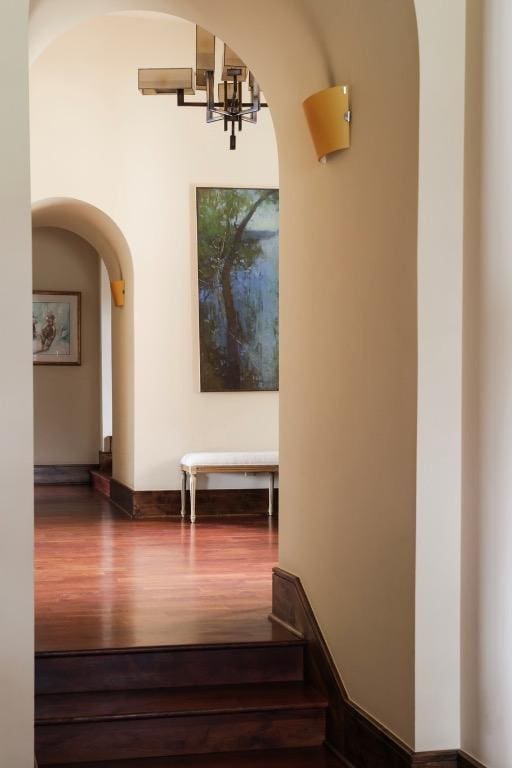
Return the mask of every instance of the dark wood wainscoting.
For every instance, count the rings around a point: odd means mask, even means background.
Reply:
[[[413,753],[411,759],[411,764],[412,768],[458,768],[459,762],[459,756],[457,750],[452,750],[448,751],[426,752]]]
[[[89,485],[91,482],[90,472],[97,468],[97,464],[73,464],[69,465],[34,465],[34,483],[37,485]]]
[[[179,517],[181,508],[181,493],[177,490],[145,491],[136,491],[112,478],[110,482],[110,499],[119,507],[134,519],[159,519],[169,517]],[[216,490],[197,490],[196,513],[198,518],[204,516],[268,514],[268,491],[264,489],[214,489]],[[278,489],[274,490],[274,515],[278,510]],[[189,493],[187,491],[187,519],[190,511]]]
[[[272,619],[305,639],[307,644],[305,658],[305,678],[325,695],[329,703],[326,728],[328,745],[354,768],[486,768],[462,752],[455,750],[414,753],[408,746],[389,732],[349,699],[315,617],[309,601],[299,578],[279,568],[274,568],[273,573]]]
[[[458,768],[487,768],[483,764],[479,762],[474,758],[469,755],[463,751],[459,751],[459,757]]]

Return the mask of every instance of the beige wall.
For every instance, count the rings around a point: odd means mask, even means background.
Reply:
[[[155,14],[147,18],[114,16],[98,18],[72,30],[49,47],[31,68],[32,152],[33,197],[46,198],[64,190],[105,210],[114,218],[128,239],[134,266],[135,421],[133,484],[138,488],[179,488],[178,464],[181,454],[189,450],[278,448],[278,393],[201,394],[199,390],[194,185],[278,186],[277,155],[270,112],[262,113],[258,126],[247,126],[239,139],[237,152],[226,151],[226,136],[220,126],[205,126],[202,110],[177,110],[170,98],[142,98],[137,91],[137,66],[193,65],[195,27],[190,22]],[[211,477],[210,484],[233,486],[249,483],[245,478]]]
[[[418,429],[416,528],[416,714],[416,750],[451,749],[460,741],[460,538],[461,494],[462,304],[464,141],[465,29],[465,0],[416,0],[420,54],[420,153],[419,176],[418,267]]]
[[[33,231],[33,285],[36,290],[80,291],[81,295],[81,366],[34,366],[34,464],[64,464],[97,463],[101,441],[100,298],[99,257],[92,247],[78,236],[64,230],[52,228],[40,228]]]
[[[70,3],[65,7],[34,2],[34,50],[41,49],[57,28],[96,12],[132,6],[166,10],[192,18],[233,44],[255,69],[270,103],[279,144],[281,196],[282,378],[281,451],[282,462],[281,565],[300,574],[348,689],[354,700],[409,743],[413,742],[414,648],[414,527],[416,389],[416,222],[418,55],[413,4],[395,0],[378,6],[347,0],[260,2],[257,15],[247,25],[247,8],[233,0],[213,4],[205,0]],[[56,72],[51,60],[58,50],[64,54],[71,87],[79,75],[82,89],[64,87],[69,104],[33,139],[35,197],[66,192],[91,201],[114,217],[127,237],[135,262],[135,475],[137,487],[154,487],[169,477],[169,462],[162,450],[197,415],[202,416],[201,443],[216,434],[215,422],[207,421],[197,398],[191,402],[192,409],[163,407],[179,377],[184,398],[194,374],[190,338],[152,340],[145,331],[149,311],[164,328],[176,323],[182,309],[154,286],[190,285],[191,262],[179,250],[190,238],[179,231],[180,222],[192,223],[190,178],[185,192],[171,198],[171,177],[177,185],[194,166],[197,182],[208,183],[206,163],[183,155],[192,130],[179,128],[186,115],[171,122],[167,99],[142,100],[133,90],[134,71],[145,49],[148,63],[156,65],[159,33],[131,38],[133,54],[118,47],[112,62],[104,31],[111,25],[151,24],[150,20],[112,19],[90,23],[98,33],[77,61],[80,29],[57,41],[34,63],[34,82]],[[322,166],[317,165],[300,104],[307,95],[336,81],[353,83],[353,148]],[[253,165],[259,128],[245,132],[234,160],[224,149],[224,133],[199,125],[201,138],[207,130],[212,156],[220,151],[222,167],[211,181],[237,182],[240,169],[248,167],[253,183],[271,183],[259,160]],[[233,421],[222,397],[216,398],[217,417],[231,443],[236,423],[248,435],[246,399]],[[32,104],[37,125],[49,120],[48,99],[55,97],[42,88]],[[80,155],[71,154],[72,179],[60,155],[72,130],[80,144]],[[90,124],[83,110],[84,93],[93,115],[108,105],[108,122]],[[110,82],[106,63],[126,68],[124,77]],[[94,79],[96,58],[101,62],[104,85]],[[267,430],[268,424],[255,403],[250,410]],[[162,346],[174,350],[167,363],[160,363]],[[161,62],[170,65],[168,44],[163,43]],[[182,139],[170,143],[170,131],[182,130]],[[189,292],[185,299],[187,313],[195,311]],[[133,193],[133,179],[139,182],[140,196]]]
[[[413,3],[305,2],[329,71],[316,82],[317,89],[339,81],[353,84],[352,149],[333,158],[322,168],[293,133],[287,140],[302,181],[291,186],[291,176],[282,172],[282,232],[287,244],[282,258],[281,515],[280,565],[300,575],[351,698],[410,745],[414,739],[414,576],[416,395],[416,274],[418,103],[418,51]],[[296,211],[302,211],[304,226],[296,227]]]
[[[0,144],[0,241],[2,245],[2,279],[0,283],[0,323],[3,330],[0,394],[0,485],[1,489],[0,520],[0,768],[28,768],[33,761],[33,605],[32,544],[33,536],[32,387],[31,335],[27,323],[31,308],[30,186],[28,157],[27,44],[27,24],[28,2],[21,1],[3,8],[0,29],[0,65],[3,72],[10,72],[4,83],[0,109],[2,140]]]
[[[511,605],[512,583],[511,463],[512,459],[512,262],[510,257],[512,177],[512,99],[510,85],[512,66],[512,7],[507,0],[472,0],[468,4],[468,66],[467,95],[464,302],[463,512],[462,597],[462,748],[491,768],[508,768],[512,763],[512,739],[510,725],[512,718],[512,616]]]

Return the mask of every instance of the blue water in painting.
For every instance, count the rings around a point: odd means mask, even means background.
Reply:
[[[235,306],[238,314],[243,336],[239,341],[241,367],[253,371],[257,378],[257,389],[278,390],[278,259],[279,241],[278,234],[273,231],[247,230],[247,237],[259,239],[261,246],[261,254],[250,268],[243,267],[233,270],[231,281]],[[213,290],[200,291],[201,312],[204,321],[210,326],[215,344],[220,348],[225,348],[227,327],[221,291],[220,287]]]

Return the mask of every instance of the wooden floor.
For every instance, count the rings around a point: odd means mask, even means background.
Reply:
[[[36,651],[129,647],[266,640],[281,634],[267,620],[271,602],[271,569],[277,562],[277,526],[266,517],[256,518],[206,519],[193,526],[187,521],[133,521],[88,486],[68,487],[36,487]]]

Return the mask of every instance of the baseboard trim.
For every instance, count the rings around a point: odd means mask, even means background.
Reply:
[[[458,768],[486,768],[483,763],[480,762],[462,750],[459,753],[459,757]]]
[[[327,719],[327,745],[351,768],[486,768],[456,749],[425,752],[415,752],[349,699],[299,577],[279,568],[273,568],[272,612],[271,618],[303,636],[306,641],[305,672],[306,678],[327,697],[329,704]]]
[[[75,464],[53,465],[34,465],[34,485],[91,485],[90,471],[98,468],[98,464]]]
[[[411,758],[411,768],[458,768],[459,763],[458,760],[459,758],[457,750],[441,750],[439,751],[435,751],[412,753]]]
[[[177,490],[145,491],[136,491],[114,479],[110,480],[110,497],[113,503],[119,507],[134,519],[156,519],[181,518],[181,492]],[[268,515],[268,491],[264,489],[216,489],[214,490],[199,490],[196,494],[196,513],[199,520],[203,516]],[[278,509],[278,489],[275,489],[274,510]],[[187,493],[187,511],[191,507]]]
[[[285,629],[289,632],[297,637],[302,640],[304,639],[304,635],[298,630],[294,627],[285,621],[271,613],[269,616],[270,621],[275,624],[277,624]]]

